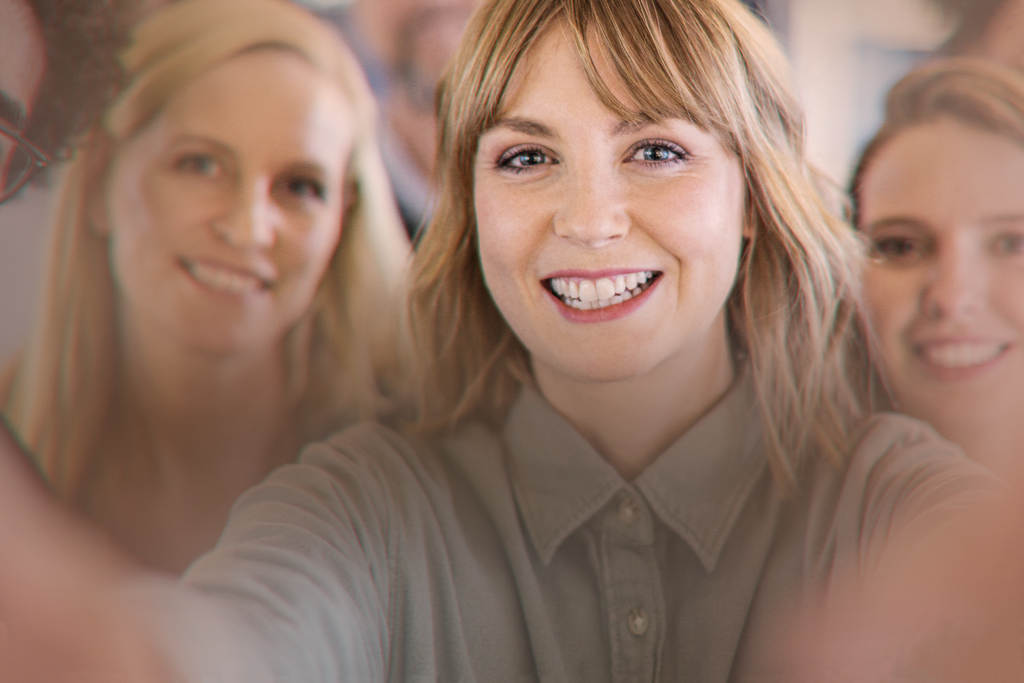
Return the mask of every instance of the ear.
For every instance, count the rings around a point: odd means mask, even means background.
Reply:
[[[88,143],[83,150],[85,168],[82,169],[86,179],[82,210],[91,232],[97,236],[109,237],[110,229],[107,211],[107,181],[113,154],[114,143],[106,133],[95,130],[91,135]]]

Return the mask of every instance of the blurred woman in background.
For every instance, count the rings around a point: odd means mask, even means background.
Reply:
[[[54,491],[100,525],[147,565],[179,572],[215,542],[234,499],[278,465],[293,460],[300,445],[381,407],[376,372],[386,362],[374,330],[404,263],[406,248],[374,143],[374,105],[357,64],[326,27],[297,7],[273,0],[185,0],[158,11],[137,28],[134,44],[124,56],[130,82],[80,150],[58,194],[46,292],[39,323],[4,388],[5,413]]]
[[[885,122],[862,156],[852,184],[856,224],[870,242],[873,257],[865,272],[865,292],[885,387],[895,409],[926,421],[976,459],[1007,478],[1016,477],[1024,439],[1024,259],[1024,76],[1012,69],[970,59],[938,61],[908,75],[889,93]]]

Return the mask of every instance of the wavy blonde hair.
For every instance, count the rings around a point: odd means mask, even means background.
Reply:
[[[862,248],[823,192],[821,180],[805,159],[802,112],[789,81],[787,62],[766,27],[736,0],[491,0],[477,12],[443,85],[439,107],[442,126],[437,211],[419,246],[412,273],[411,318],[421,373],[420,419],[427,428],[452,427],[471,415],[500,421],[521,383],[531,379],[528,354],[502,317],[485,288],[479,261],[473,198],[475,153],[480,135],[499,119],[512,82],[538,40],[558,24],[571,36],[580,62],[596,94],[610,110],[626,119],[682,117],[713,133],[739,158],[747,182],[747,218],[754,231],[743,251],[737,281],[726,306],[734,353],[748,362],[758,397],[770,465],[784,490],[796,489],[805,459],[823,456],[841,464],[849,449],[851,432],[867,407],[866,367],[855,333],[859,307],[858,279]],[[631,103],[618,101],[595,67],[594,53],[600,51]]]
[[[177,93],[209,69],[245,51],[268,47],[293,51],[339,86],[353,112],[357,134],[346,174],[353,198],[344,217],[340,241],[307,316],[313,330],[310,363],[292,363],[303,376],[290,378],[290,384],[300,388],[301,413],[310,422],[372,414],[379,401],[375,372],[384,362],[374,332],[374,318],[386,318],[386,303],[404,268],[408,250],[375,141],[376,107],[358,64],[327,27],[301,9],[283,0],[180,0],[153,14],[136,29],[133,44],[123,56],[129,83],[77,153],[58,192],[41,316],[15,369],[6,404],[8,418],[58,495],[73,496],[109,411],[117,370],[115,291],[105,238],[88,224],[95,196],[101,196],[113,149],[145,128]],[[291,334],[288,345],[294,357],[303,335]]]

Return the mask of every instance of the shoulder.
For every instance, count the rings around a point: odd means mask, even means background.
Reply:
[[[487,463],[491,470],[502,460],[500,436],[492,430],[477,424],[466,425],[450,435],[424,436],[401,433],[392,428],[376,422],[361,422],[350,426],[321,441],[305,446],[296,463],[277,469],[259,489],[272,496],[294,495],[296,491],[323,499],[361,500],[364,505],[391,509],[433,505],[455,494],[457,489],[474,485],[473,479],[462,476],[469,463]]]
[[[846,477],[848,484],[862,486],[867,494],[894,498],[902,494],[917,497],[945,497],[980,489],[991,489],[995,478],[984,468],[968,459],[959,447],[943,438],[928,424],[906,416],[892,413],[879,413],[864,420],[855,434]]]
[[[827,533],[816,540],[825,542],[821,549],[842,565],[854,561],[859,568],[875,567],[894,548],[911,545],[935,531],[951,524],[968,510],[987,504],[1000,488],[999,482],[988,470],[968,459],[961,449],[944,439],[928,424],[902,415],[883,413],[866,418],[855,431],[851,452],[843,468],[821,466],[815,468],[807,491],[810,497],[810,514],[818,531]]]

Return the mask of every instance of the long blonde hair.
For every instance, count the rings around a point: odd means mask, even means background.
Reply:
[[[303,378],[292,378],[302,389],[302,414],[312,420],[323,420],[325,415],[353,417],[373,413],[379,398],[374,374],[380,363],[372,321],[385,316],[385,304],[404,270],[407,248],[375,141],[376,107],[358,64],[330,30],[306,12],[283,0],[180,0],[155,13],[136,29],[133,44],[122,57],[130,80],[71,163],[57,197],[44,300],[39,319],[16,370],[6,406],[8,417],[58,495],[73,496],[109,411],[117,369],[115,291],[107,251],[107,240],[89,225],[90,204],[102,191],[113,147],[141,131],[182,88],[213,67],[247,50],[270,46],[297,53],[341,88],[353,112],[357,134],[347,174],[354,199],[344,217],[340,241],[307,316],[312,325],[314,354]]]
[[[438,207],[417,252],[412,275],[411,316],[421,374],[420,414],[426,427],[452,427],[471,415],[499,421],[522,382],[531,380],[528,355],[489,296],[480,271],[473,198],[475,152],[480,135],[499,119],[513,77],[530,58],[531,47],[557,23],[565,27],[595,93],[608,108],[625,119],[682,117],[715,134],[740,160],[747,183],[747,218],[754,232],[743,251],[738,278],[726,308],[735,353],[748,361],[758,397],[771,468],[783,489],[795,490],[804,461],[812,454],[841,462],[847,453],[853,427],[866,410],[865,364],[857,346],[859,243],[823,194],[820,179],[805,159],[802,112],[790,86],[787,62],[767,29],[736,0],[491,0],[477,12],[443,85],[439,109],[443,127],[440,145]],[[596,68],[593,52],[602,51],[632,103],[618,102]]]

